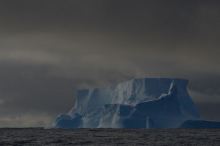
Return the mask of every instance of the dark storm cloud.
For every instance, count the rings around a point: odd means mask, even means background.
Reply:
[[[196,34],[198,29],[197,26],[202,27],[209,27],[206,25],[213,25],[212,21],[215,21],[216,29],[219,22],[215,20],[215,16],[210,18],[214,13],[219,12],[218,7],[219,2],[209,2],[198,0],[193,1],[183,0],[179,0],[175,1],[171,0],[162,1],[158,0],[137,1],[127,0],[122,0],[118,1],[114,0],[109,0],[103,1],[104,0],[91,1],[85,0],[64,1],[51,0],[41,1],[43,0],[35,1],[20,0],[15,2],[8,0],[3,0],[1,3],[1,15],[3,20],[2,26],[9,27],[14,31],[25,31],[17,28],[24,28],[32,32],[42,30],[44,31],[49,28],[49,30],[57,28],[58,30],[69,31],[69,28],[75,29],[86,28],[94,28],[108,31],[112,29],[119,31],[130,33],[143,33],[146,37],[146,33],[150,33],[151,36],[156,37],[163,37],[170,33],[169,37],[179,37],[184,36],[188,38],[192,37]],[[200,24],[203,20],[206,23]],[[207,19],[211,21],[207,22]],[[214,28],[208,28],[209,30]],[[64,28],[68,27],[68,29]]]
[[[220,31],[220,1],[193,0],[140,0],[136,1],[132,0],[67,0],[63,1],[59,0],[21,0],[17,1],[9,0],[0,0],[0,7],[0,95],[0,126],[42,126],[51,124],[58,113],[67,112],[73,107],[76,97],[76,90],[86,88],[100,87],[113,85],[119,82],[134,78],[147,77],[160,77],[183,78],[189,79],[188,89],[190,94],[201,112],[202,117],[216,120],[220,120],[219,114],[220,94],[220,61],[219,57],[220,51],[219,47]]]

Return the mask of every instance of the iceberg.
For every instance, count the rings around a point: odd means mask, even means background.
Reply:
[[[193,129],[191,128],[196,129],[219,129],[220,127],[220,122],[215,121],[199,120],[187,120],[189,121],[185,121],[179,128],[186,129]]]
[[[170,78],[142,78],[140,79],[135,79],[119,83],[118,85],[105,88],[99,88],[80,90],[77,91],[77,99],[75,105],[68,114],[60,114],[51,128],[149,128],[180,128],[195,125],[186,121],[200,121],[200,114],[194,103],[187,92],[186,85],[187,87],[188,80],[184,79]]]

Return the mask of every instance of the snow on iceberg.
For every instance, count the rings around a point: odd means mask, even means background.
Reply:
[[[156,78],[144,78],[142,79],[135,79],[117,84],[119,85],[103,88],[98,88],[82,90],[77,90],[77,100],[74,107],[72,109],[68,114],[61,114],[56,120],[53,128],[180,128],[185,121],[194,121],[199,120],[200,116],[199,112],[194,103],[187,92],[186,86],[188,81],[184,79]]]

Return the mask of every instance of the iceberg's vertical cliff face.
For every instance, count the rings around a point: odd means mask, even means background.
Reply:
[[[142,79],[134,79],[129,81],[123,82],[117,85],[106,88],[97,88],[85,90],[79,90],[77,93],[77,100],[75,105],[71,111],[66,115],[62,115],[58,117],[55,123],[55,127],[66,128],[76,128],[80,127],[91,128],[95,128],[100,127],[109,128],[178,128],[181,124],[187,120],[192,120],[199,119],[200,115],[198,110],[193,102],[189,96],[187,92],[186,86],[188,81],[184,79],[155,78],[144,78]]]

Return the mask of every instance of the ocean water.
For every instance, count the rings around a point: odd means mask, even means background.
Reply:
[[[82,145],[101,145],[99,146],[108,145],[132,145],[130,146],[139,145],[150,145],[155,146],[159,145],[168,146],[187,145],[197,146],[216,146],[220,145],[220,129],[65,129],[54,129],[32,128],[0,128],[0,146],[9,145],[19,146],[28,145]]]

